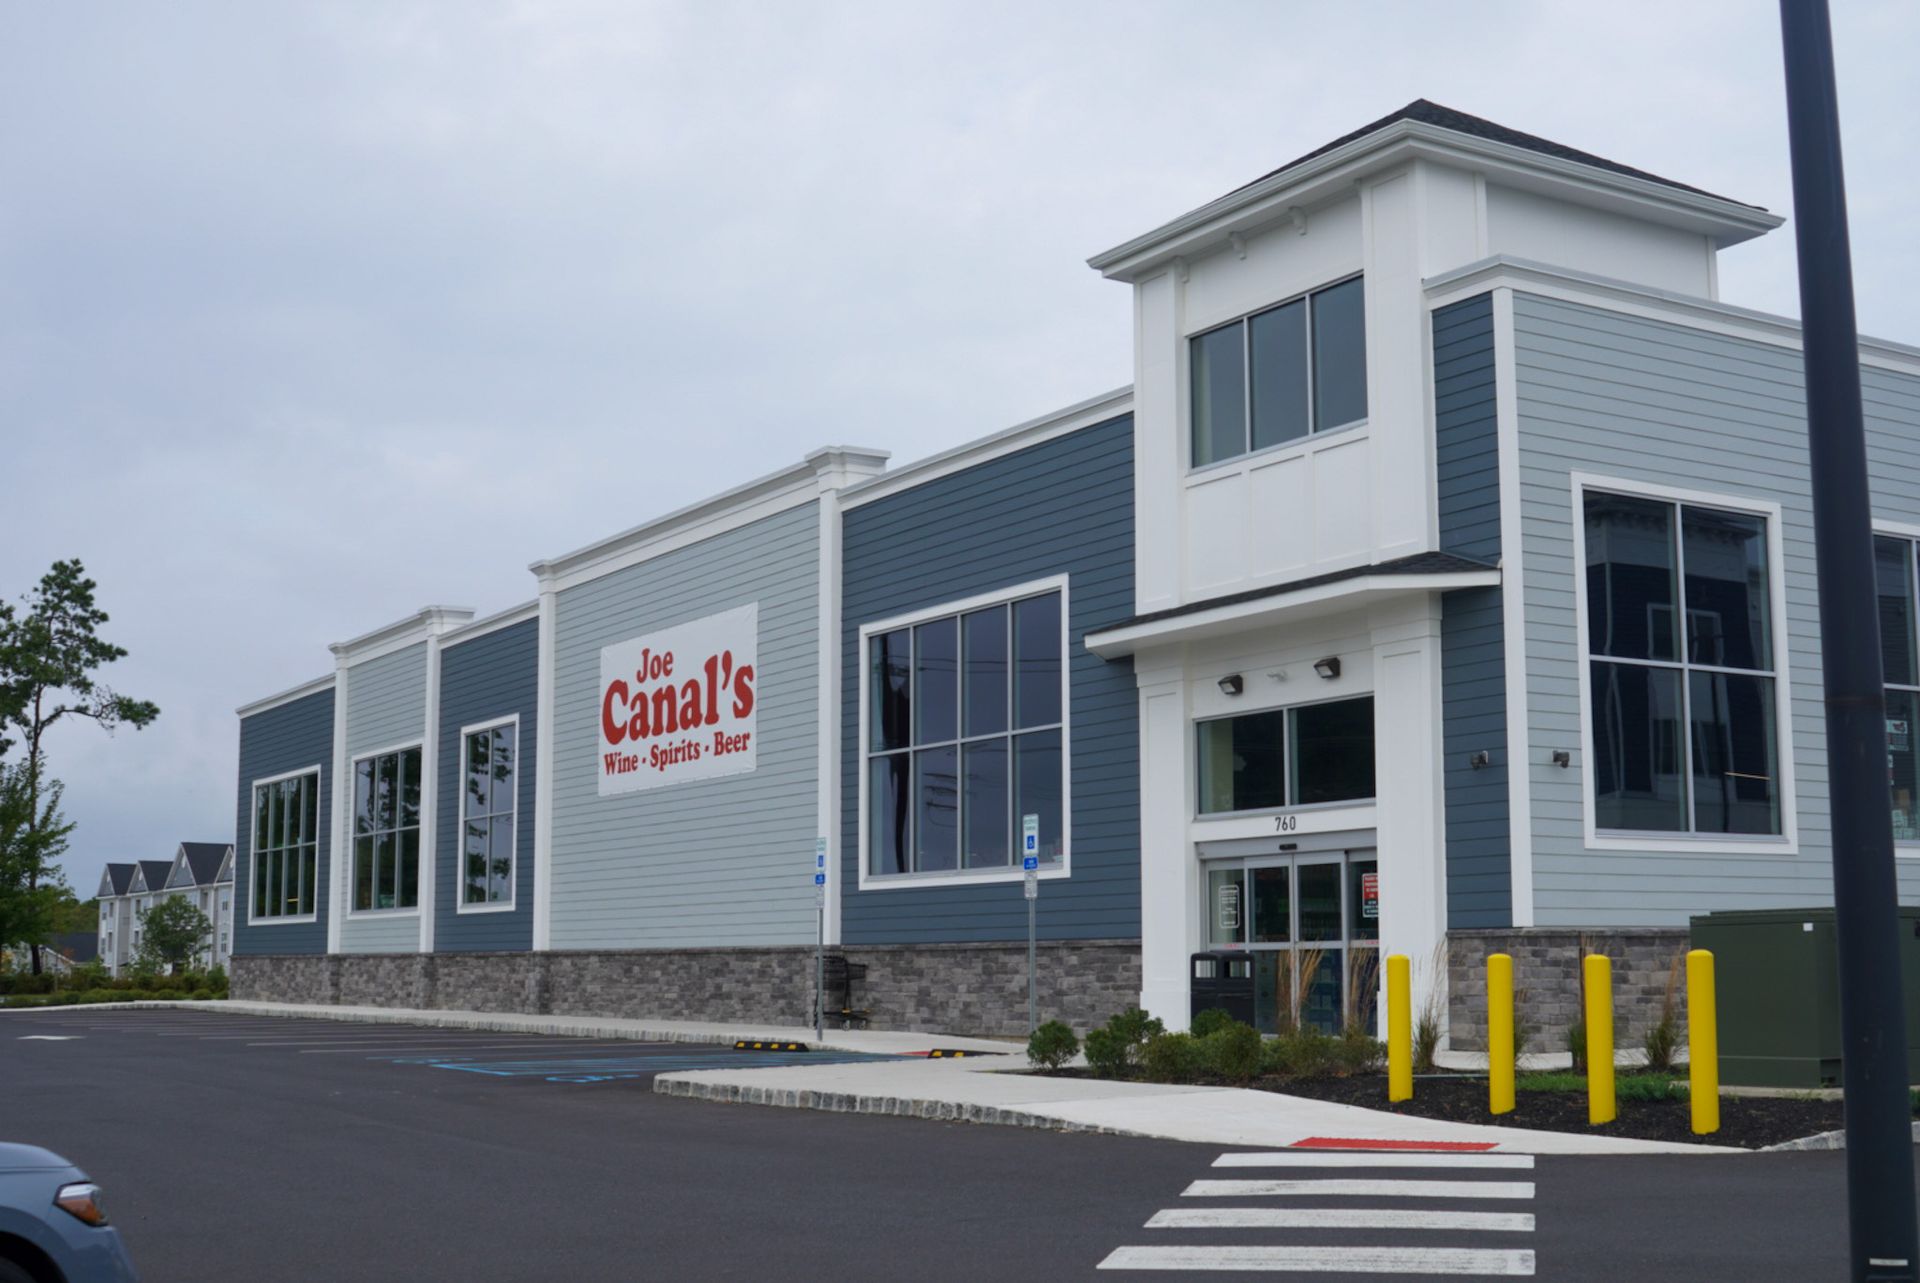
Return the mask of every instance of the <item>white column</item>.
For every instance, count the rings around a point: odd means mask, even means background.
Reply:
[[[826,841],[825,943],[832,945],[841,942],[842,880],[840,867],[841,699],[840,671],[843,625],[841,607],[841,515],[838,486],[844,482],[838,476],[822,475],[819,502],[818,616],[817,737],[817,835]]]
[[[1189,1017],[1188,955],[1197,947],[1199,910],[1197,866],[1187,840],[1186,699],[1184,665],[1143,671],[1136,657],[1136,675],[1140,685],[1140,824],[1142,1007],[1175,1030],[1187,1028]]]
[[[1377,829],[1382,946],[1387,953],[1406,953],[1412,964],[1415,1020],[1437,984],[1444,1021],[1445,965],[1441,951],[1445,937],[1446,906],[1439,596],[1433,594],[1404,606],[1382,608],[1373,619],[1373,662],[1375,678]]]
[[[332,758],[329,771],[331,791],[328,854],[330,903],[327,926],[327,950],[330,955],[342,952],[343,931],[351,877],[348,855],[350,848],[346,838],[351,806],[352,781],[347,774],[347,733],[349,668],[336,650]],[[252,852],[251,859],[257,860],[258,852]]]
[[[532,948],[538,951],[551,948],[552,898],[552,807],[554,776],[554,688],[556,593],[543,583],[539,598],[537,660],[537,756],[533,856],[534,862]]]
[[[426,645],[424,719],[422,751],[418,904],[419,916],[418,953],[433,953],[435,945],[435,905],[438,874],[438,788],[439,766],[438,739],[441,697],[441,658],[439,634],[445,627],[445,619],[436,618],[430,622]]]

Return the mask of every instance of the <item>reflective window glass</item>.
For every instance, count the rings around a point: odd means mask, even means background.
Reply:
[[[1306,436],[1309,431],[1307,307],[1304,299],[1253,316],[1248,322],[1251,365],[1252,418],[1252,449],[1256,450]]]
[[[1291,867],[1283,866],[1257,867],[1251,871],[1254,907],[1253,922],[1253,941],[1261,943],[1285,943],[1292,939],[1291,908]]]
[[[1916,748],[1916,723],[1920,716],[1920,693],[1891,689],[1887,694],[1886,726],[1894,838],[1900,841],[1920,841],[1920,749]]]
[[[1584,497],[1589,652],[1593,655],[1637,659],[1675,660],[1679,656],[1676,609],[1673,508],[1671,504],[1592,491]]]
[[[1236,323],[1192,338],[1189,345],[1193,466],[1199,467],[1244,453],[1247,448],[1245,392],[1246,378],[1243,323]]]
[[[1012,859],[1012,840],[1009,827],[1010,805],[1009,764],[1007,742],[999,737],[988,741],[964,745],[963,752],[965,790],[962,807],[963,838],[962,847],[964,866],[970,868],[1005,867]]]
[[[1351,910],[1350,937],[1356,940],[1377,940],[1379,936],[1379,887],[1377,860],[1353,860],[1348,863],[1349,893],[1348,902]]]
[[[1057,592],[1020,600],[1014,607],[1015,686],[1014,695],[1015,726],[1022,729],[1061,723],[1061,598]]]
[[[1199,750],[1198,766],[1199,804],[1201,814],[1280,807],[1286,804],[1286,711],[1272,711],[1200,722],[1196,727]]]
[[[1754,670],[1771,669],[1771,630],[1765,521],[1758,516],[1685,506],[1682,519],[1688,658],[1694,663]]]
[[[963,734],[969,737],[1004,732],[1008,725],[1009,695],[1009,612],[1006,606],[966,614],[963,620]]]
[[[914,631],[914,741],[916,745],[952,740],[958,736],[959,665],[957,620],[950,617],[920,625]]]
[[[1297,875],[1299,939],[1303,942],[1338,941],[1342,938],[1341,865],[1336,862],[1299,864]]]
[[[911,630],[899,629],[870,638],[868,682],[869,702],[869,746],[877,751],[908,747],[910,740]]]
[[[1364,293],[1362,279],[1356,278],[1312,295],[1314,419],[1315,431],[1324,431],[1366,418],[1367,404]]]
[[[1043,865],[1059,862],[1064,852],[1063,767],[1060,731],[1052,730],[1027,733],[1015,737],[1015,831],[1030,813],[1039,817],[1038,843],[1040,860]]]
[[[1890,685],[1916,685],[1914,624],[1915,573],[1913,563],[1913,544],[1907,540],[1881,537],[1874,540],[1878,606],[1884,678]]]
[[[1244,896],[1244,871],[1237,865],[1229,868],[1215,867],[1208,871],[1208,938],[1210,944],[1216,946],[1243,943],[1247,937],[1248,914]]]
[[[914,847],[917,869],[924,871],[952,870],[957,865],[959,796],[958,791],[957,748],[948,746],[914,752]]]
[[[908,753],[900,753],[870,759],[867,792],[868,814],[868,845],[871,870],[876,873],[901,873],[909,870],[909,828],[910,822],[909,787],[910,765]]]
[[[1681,672],[1675,669],[1595,662],[1590,667],[1593,734],[1593,772],[1597,828],[1615,830],[1685,831],[1688,825],[1681,724]]]
[[[1369,697],[1304,706],[1293,711],[1295,792],[1293,804],[1310,804],[1372,798],[1375,794],[1375,746],[1373,698]]]
[[[1737,834],[1771,834],[1780,832],[1779,797],[1774,736],[1773,681],[1763,677],[1693,671],[1689,676],[1692,741],[1692,791],[1697,832]]]

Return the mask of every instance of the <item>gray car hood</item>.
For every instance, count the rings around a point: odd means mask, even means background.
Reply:
[[[0,1142],[0,1172],[46,1171],[51,1170],[70,1170],[73,1166],[70,1162],[46,1149],[30,1145]]]

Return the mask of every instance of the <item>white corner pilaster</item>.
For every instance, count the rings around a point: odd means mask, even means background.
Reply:
[[[344,658],[336,654],[332,747],[331,751],[328,860],[329,874],[328,886],[327,953],[342,953],[343,929],[348,898],[347,840],[346,835],[350,801],[350,783],[346,771],[349,668]]]
[[[554,786],[554,677],[557,593],[544,582],[539,595],[537,646],[536,775],[533,854],[534,868],[532,922],[532,948],[538,952],[552,948],[552,806]]]
[[[438,832],[439,731],[441,696],[441,661],[440,634],[445,628],[444,620],[435,619],[430,625],[426,641],[424,719],[422,738],[421,801],[418,909],[419,913],[418,953],[431,954],[435,947],[436,892],[440,871]]]
[[[840,866],[840,832],[839,815],[841,734],[840,663],[843,628],[841,606],[841,515],[838,480],[823,474],[819,504],[818,625],[817,730],[817,835],[826,841],[825,943],[835,946],[841,942],[842,890],[844,880]]]
[[[1198,947],[1200,910],[1198,866],[1187,839],[1188,802],[1186,736],[1188,713],[1184,664],[1177,659],[1169,668],[1144,669],[1136,657],[1136,676],[1139,686],[1141,940],[1142,944],[1142,1007],[1177,1031],[1187,1028],[1190,1017],[1188,955]]]
[[[1512,289],[1493,290],[1492,301],[1501,554],[1500,564],[1507,750],[1511,926],[1518,928],[1534,926],[1534,907],[1531,808],[1532,775],[1528,699],[1523,516]]]

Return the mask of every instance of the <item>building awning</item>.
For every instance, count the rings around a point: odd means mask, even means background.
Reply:
[[[1499,585],[1498,566],[1448,553],[1429,552],[1354,567],[1139,615],[1121,625],[1086,635],[1085,647],[1103,658],[1126,656],[1150,648],[1255,630],[1416,594]]]

